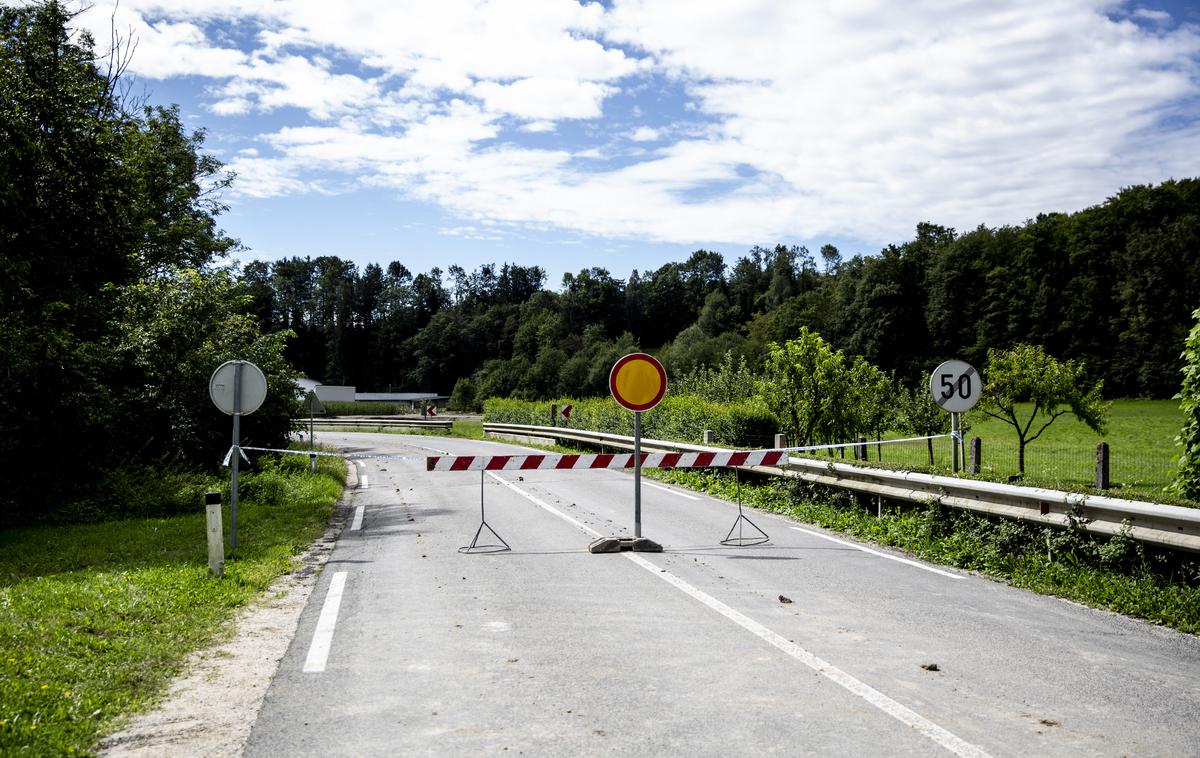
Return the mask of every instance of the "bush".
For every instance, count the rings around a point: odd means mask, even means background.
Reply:
[[[778,427],[777,421],[761,404],[753,400],[730,403],[718,403],[691,396],[667,396],[655,409],[642,414],[643,437],[693,443],[701,442],[704,430],[713,430],[718,443],[739,447],[769,446]],[[580,400],[560,399],[552,401],[538,402],[493,398],[484,402],[484,421],[490,423],[508,423],[547,426],[552,423],[551,406],[573,405],[571,417],[552,419],[556,426],[623,435],[633,434],[633,413],[626,410],[610,398],[596,398]]]
[[[1188,499],[1200,499],[1200,310],[1196,310],[1193,315],[1197,322],[1191,331],[1185,343],[1182,387],[1179,397],[1185,420],[1183,428],[1177,440],[1184,448],[1179,460],[1179,472],[1170,490]]]

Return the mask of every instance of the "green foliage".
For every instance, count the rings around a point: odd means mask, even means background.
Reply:
[[[895,397],[895,428],[907,434],[929,437],[949,433],[951,429],[950,415],[937,406],[926,387],[919,385],[905,389],[897,389]],[[929,467],[935,466],[934,446],[933,440],[926,440],[926,447]]]
[[[119,465],[167,460],[190,462],[219,460],[222,421],[207,399],[207,378],[220,361],[233,357],[252,359],[267,371],[272,399],[246,427],[251,439],[278,443],[286,433],[292,389],[282,360],[283,335],[261,337],[238,312],[247,302],[229,276],[206,268],[237,244],[215,227],[215,216],[223,210],[217,199],[230,180],[215,160],[200,153],[203,133],[186,134],[175,109],[151,108],[129,113],[117,97],[118,82],[97,68],[90,36],[69,31],[70,14],[56,1],[0,9],[0,225],[0,365],[8,388],[0,398],[0,456],[12,470],[22,472],[0,496],[0,523],[45,516],[48,511],[91,490],[100,497],[104,472]]]
[[[1184,449],[1179,458],[1179,469],[1171,488],[1173,492],[1189,499],[1200,500],[1200,309],[1193,313],[1196,324],[1189,333],[1182,356],[1184,362],[1182,388],[1179,396],[1184,417],[1184,424],[1177,441]]]
[[[836,351],[816,333],[802,327],[798,337],[785,343],[771,345],[758,396],[778,419],[791,440],[800,446],[846,440],[855,429],[855,403],[852,374],[841,351]]]
[[[872,433],[877,439],[881,438],[883,432],[898,425],[900,420],[897,398],[897,389],[889,376],[860,356],[856,356],[850,369],[851,374],[850,381],[853,392],[853,406],[857,416],[855,427],[859,431]]]
[[[981,412],[1012,425],[1018,437],[1019,472],[1024,474],[1024,452],[1027,445],[1036,439],[1060,416],[1070,413],[1093,430],[1103,434],[1109,406],[1102,401],[1102,382],[1087,383],[1084,364],[1076,361],[1059,362],[1039,346],[1020,344],[1008,351],[990,350],[980,403]],[[1031,404],[1023,418],[1017,405],[1021,403]],[[1041,423],[1034,432],[1035,423]]]
[[[264,405],[241,421],[244,444],[285,448],[292,419],[300,414],[292,367],[283,359],[284,333],[261,335],[251,317],[241,312],[246,302],[245,290],[225,271],[206,273],[184,268],[122,289],[116,332],[105,341],[112,353],[105,384],[115,407],[130,415],[110,431],[109,445],[118,446],[130,438],[155,445],[153,455],[197,464],[218,462],[229,446],[229,417],[217,410],[208,396],[208,383],[214,369],[228,359],[251,360],[265,373],[268,385]]]
[[[716,368],[702,365],[669,382],[668,394],[682,396],[691,395],[711,401],[721,403],[740,401],[755,395],[760,381],[759,376],[750,369],[744,356],[734,360],[734,352],[725,352]]]
[[[769,445],[776,428],[776,420],[762,405],[752,400],[729,403],[715,402],[692,396],[666,396],[659,405],[642,415],[643,437],[696,443],[701,441],[704,430],[713,430],[719,444],[737,447],[753,447]],[[560,399],[550,402],[537,402],[492,398],[484,402],[484,420],[489,423],[509,423],[567,427],[629,436],[633,433],[633,414],[621,407],[612,398]],[[570,419],[552,419],[551,404],[561,407],[567,404],[574,405]]]
[[[893,546],[927,560],[987,574],[1017,586],[1137,617],[1193,634],[1200,632],[1200,564],[1193,556],[1146,548],[1123,533],[1107,539],[1078,529],[1060,529],[989,517],[934,504],[886,508],[880,518],[849,495],[812,487],[797,480],[774,480],[762,485],[741,481],[740,492],[742,502],[880,544]],[[646,472],[652,476],[728,499],[734,499],[734,477],[727,473],[681,469]]]
[[[263,590],[274,578],[295,568],[296,558],[323,530],[344,484],[345,464],[338,458],[321,458],[315,475],[303,456],[285,456],[283,460],[262,460],[260,469],[244,473],[246,486],[239,507],[239,551],[226,557],[226,577],[217,581],[208,576],[202,491],[229,487],[226,479],[186,479],[180,493],[166,495],[191,501],[188,515],[83,525],[29,527],[0,531],[0,755],[52,755],[91,754],[99,738],[131,714],[146,708],[161,696],[191,651],[216,641],[237,609]],[[135,510],[120,503],[113,510]],[[129,477],[130,491],[138,476]]]
[[[482,408],[474,383],[468,378],[460,378],[455,385],[448,402],[448,409],[461,412],[478,412]]]

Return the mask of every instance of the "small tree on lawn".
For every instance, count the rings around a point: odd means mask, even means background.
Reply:
[[[801,329],[797,338],[782,344],[772,343],[764,369],[764,377],[759,386],[759,395],[792,439],[802,446],[820,442],[829,442],[848,435],[853,425],[851,410],[851,378],[842,351],[836,351],[815,332],[810,332],[806,327]]]
[[[1025,473],[1025,447],[1038,438],[1058,417],[1070,413],[1098,433],[1104,433],[1108,409],[1101,396],[1102,382],[1089,384],[1085,377],[1085,367],[1080,361],[1059,362],[1040,346],[1019,343],[1010,350],[989,349],[987,369],[980,402],[981,411],[1012,426],[1018,436],[1018,464],[1020,475]],[[1019,408],[1018,404],[1031,404],[1032,408]]]
[[[1186,339],[1184,353],[1180,356],[1184,359],[1182,388],[1179,397],[1184,417],[1184,425],[1177,442],[1184,448],[1179,460],[1179,470],[1170,489],[1181,496],[1191,499],[1200,499],[1200,310],[1196,310],[1193,315],[1197,322]]]
[[[926,440],[930,467],[935,466],[933,436],[949,433],[951,428],[950,414],[941,409],[934,401],[927,387],[920,385],[899,392],[900,419],[906,431],[931,438]]]
[[[878,443],[881,439],[883,432],[895,425],[898,415],[896,389],[891,378],[876,366],[860,356],[856,356],[850,369],[856,407],[858,428],[861,433],[872,433]],[[882,444],[877,444],[877,456],[882,461]]]

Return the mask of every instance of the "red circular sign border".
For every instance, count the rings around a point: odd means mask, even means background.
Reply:
[[[630,411],[639,412],[650,410],[660,403],[664,396],[667,388],[667,378],[665,369],[659,361],[651,355],[639,352],[626,355],[619,359],[610,371],[609,384],[610,392],[618,404]],[[616,390],[615,379],[619,370],[625,365],[635,360],[644,360],[651,364],[659,374],[661,381],[661,386],[658,392],[652,400],[644,404],[636,404],[630,403],[620,397]]]

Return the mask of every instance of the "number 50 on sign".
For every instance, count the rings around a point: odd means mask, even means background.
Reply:
[[[951,360],[940,364],[930,377],[930,389],[934,402],[945,411],[953,413],[965,412],[975,406],[980,397],[982,386],[981,378],[977,370],[965,362],[957,360]]]

